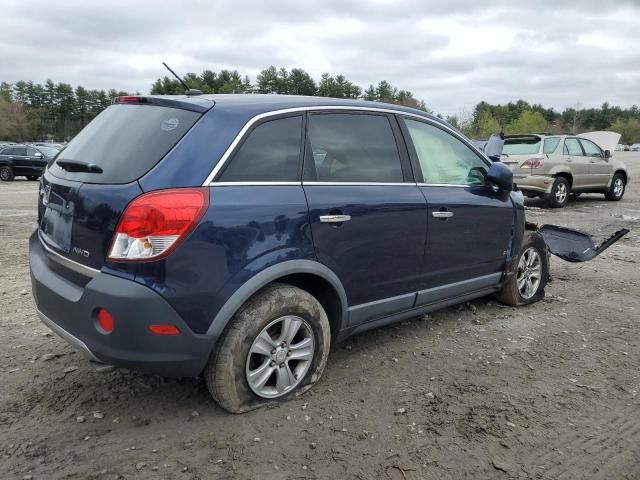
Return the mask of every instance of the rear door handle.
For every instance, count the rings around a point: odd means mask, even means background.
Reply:
[[[454,213],[450,211],[434,211],[433,213],[432,211],[432,216],[436,218],[443,219],[453,217]]]
[[[321,223],[342,223],[351,220],[351,216],[349,215],[344,215],[340,214],[338,215],[324,215],[319,217]]]

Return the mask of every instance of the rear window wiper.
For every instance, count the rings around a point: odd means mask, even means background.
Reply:
[[[69,172],[83,172],[100,174],[103,173],[102,168],[95,164],[83,162],[67,160],[56,160],[55,163],[63,169]]]

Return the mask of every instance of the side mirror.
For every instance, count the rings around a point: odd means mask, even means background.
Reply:
[[[43,158],[43,154],[39,152],[36,152],[34,155],[35,158],[41,158],[39,159]]]
[[[503,163],[499,162],[493,162],[490,167],[487,174],[487,181],[491,184],[496,186],[501,189],[508,191],[513,191],[513,174],[509,167]]]
[[[607,158],[611,158],[612,155],[610,150],[605,150],[604,153],[604,157]]]

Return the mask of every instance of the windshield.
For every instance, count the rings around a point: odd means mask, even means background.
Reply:
[[[61,151],[56,160],[49,168],[51,173],[61,178],[91,183],[100,183],[123,184],[136,180],[153,168],[196,122],[201,114],[191,111],[173,108],[149,105],[116,104],[107,108],[91,122]],[[93,164],[101,169],[103,173],[92,173],[85,171],[69,171],[62,168],[56,161],[66,161]]]
[[[505,139],[505,144],[501,153],[508,155],[530,155],[539,153],[541,144],[541,137],[531,137],[509,138]]]

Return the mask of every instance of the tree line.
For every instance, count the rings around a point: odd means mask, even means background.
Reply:
[[[0,83],[0,139],[20,141],[53,139],[59,141],[71,138],[99,113],[112,103],[113,98],[128,93],[115,90],[97,90],[48,80],[43,84],[22,80],[12,84],[5,82]],[[304,69],[294,68],[290,70],[271,66],[261,71],[254,84],[247,75],[242,75],[236,70],[222,70],[218,72],[204,70],[201,74],[187,73],[184,78],[189,87],[200,90],[204,93],[242,93],[246,94],[263,93],[318,96],[340,98],[356,98],[399,104],[428,111],[424,101],[416,99],[410,91],[397,88],[384,80],[364,90],[341,75],[332,76],[328,73],[323,74],[317,83]],[[184,94],[184,87],[175,79],[165,76],[156,80],[151,87],[150,94]]]
[[[242,76],[237,70],[223,70],[216,72],[205,70],[200,74],[188,73],[184,78],[188,86],[208,94],[248,93],[318,96],[325,97],[355,99],[362,98],[366,100],[398,104],[428,111],[425,102],[414,97],[413,93],[407,90],[398,89],[385,80],[381,81],[376,85],[371,84],[366,90],[348,80],[344,75],[333,76],[328,73],[324,73],[317,82],[305,70],[298,68],[289,69],[270,66],[258,74],[255,84],[251,82],[247,75]],[[175,79],[165,76],[160,78],[152,85],[151,94],[184,94],[184,87]]]
[[[582,108],[578,106],[567,108],[560,112],[550,108],[546,108],[538,104],[530,104],[523,99],[503,105],[493,105],[486,102],[479,102],[470,114],[465,112],[447,117],[447,121],[461,130],[468,136],[472,138],[486,138],[493,133],[502,131],[508,134],[549,132],[554,134],[567,133],[572,133],[576,134],[588,131],[601,130],[615,131],[622,135],[620,142],[627,144],[640,143],[640,108],[636,105],[626,109],[616,106],[611,106],[606,102],[596,108]]]
[[[23,80],[12,84],[0,82],[0,140],[23,141],[53,139],[59,141],[71,138],[99,113],[112,103],[113,98],[128,93],[115,90],[97,90],[48,80],[43,84]],[[464,111],[456,115],[447,116],[446,120],[472,138],[486,138],[493,133],[503,131],[508,134],[539,132],[562,133],[579,133],[591,130],[611,130],[622,134],[622,143],[640,143],[640,108],[636,105],[626,109],[605,103],[596,108],[582,108],[578,105],[560,111],[519,100],[502,105],[479,102],[471,112]],[[364,89],[341,75],[323,74],[317,82],[304,69],[294,68],[290,70],[270,66],[260,72],[254,82],[246,75],[242,75],[236,70],[204,71],[200,74],[190,73],[184,76],[188,85],[205,93],[240,93],[244,94],[265,93],[360,99],[398,104],[429,111],[424,101],[416,98],[410,91],[397,88],[385,80]],[[184,87],[176,80],[164,75],[151,85],[151,94],[184,94]]]
[[[66,83],[55,83],[49,79],[43,85],[29,81],[19,81],[13,84],[0,82],[0,139],[24,141],[49,139],[60,140],[69,139],[76,134],[99,113],[111,104],[113,98],[127,93],[113,89],[108,91],[89,89],[79,86],[75,87]]]

